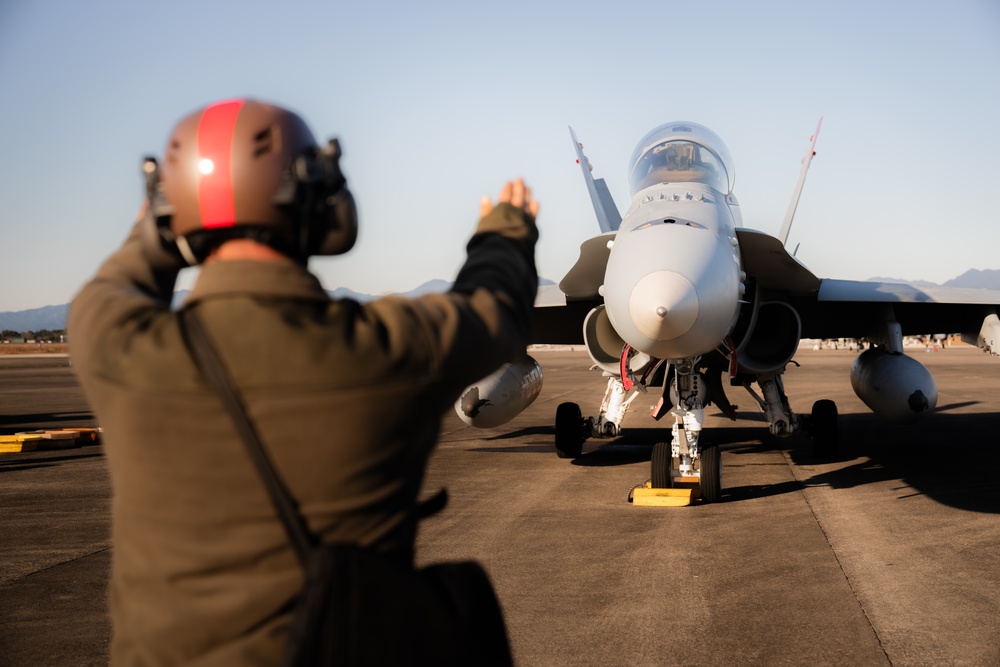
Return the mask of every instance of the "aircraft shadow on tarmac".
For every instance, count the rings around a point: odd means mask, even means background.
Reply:
[[[969,511],[1000,513],[1000,487],[994,483],[1000,470],[1000,447],[996,447],[996,434],[1000,428],[1000,413],[948,414],[956,406],[942,406],[916,425],[901,426],[888,424],[871,414],[848,414],[841,417],[841,461],[855,461],[852,465],[818,475],[805,481],[810,485],[827,485],[833,488],[846,488],[888,480],[900,480],[912,488],[900,489],[899,500],[916,495],[924,495],[945,505]],[[795,464],[815,460],[810,447],[804,446],[789,451]]]
[[[825,486],[836,489],[846,489],[874,483],[897,480],[907,485],[900,489],[900,501],[919,494],[946,505],[967,511],[1000,513],[1000,487],[994,483],[1000,468],[1000,448],[993,444],[1000,422],[1000,413],[951,414],[947,412],[970,404],[956,404],[942,407],[917,424],[904,426],[888,424],[870,413],[842,414],[840,418],[841,447],[839,455],[833,459],[816,457],[808,438],[794,437],[784,441],[774,438],[761,429],[740,427],[711,429],[710,441],[726,448],[723,465],[740,465],[739,456],[764,451],[785,450],[794,464],[831,468],[807,478],[773,485],[757,485],[723,488],[723,502],[739,501],[798,491],[807,487]]]
[[[839,424],[841,439],[840,455],[833,459],[815,457],[809,438],[800,436],[784,439],[770,437],[763,422],[753,423],[754,416],[744,415],[732,426],[712,426],[703,435],[707,443],[724,447],[723,466],[741,466],[740,456],[761,452],[785,450],[794,464],[830,468],[808,478],[776,484],[723,487],[723,502],[735,502],[795,492],[807,487],[825,486],[838,489],[896,480],[906,485],[900,491],[899,500],[921,494],[948,506],[975,512],[1000,513],[1000,485],[994,483],[1000,471],[1000,447],[993,444],[1000,429],[1000,413],[954,413],[977,403],[968,402],[940,406],[918,424],[901,426],[887,423],[870,413],[841,414]],[[572,465],[592,467],[627,465],[650,461],[652,444],[670,437],[665,428],[626,428],[620,437],[607,440],[589,439],[584,446],[584,454],[572,460]],[[554,427],[536,426],[491,436],[486,441],[528,440],[522,444],[498,447],[480,447],[472,451],[519,453],[554,453]]]
[[[486,453],[550,453],[554,451],[554,428],[550,426],[533,426],[505,432],[481,438],[485,442],[496,442],[515,441],[508,445],[470,448],[468,451]],[[528,442],[520,443],[515,442],[526,438]]]

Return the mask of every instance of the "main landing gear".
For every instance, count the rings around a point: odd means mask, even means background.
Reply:
[[[839,450],[839,439],[838,412],[833,400],[823,399],[814,402],[810,416],[801,416],[793,413],[783,387],[782,373],[757,376],[757,382],[761,389],[763,397],[757,394],[751,387],[748,380],[743,386],[758,404],[763,412],[772,436],[785,437],[801,431],[808,433],[812,443],[813,452],[817,457],[828,458],[836,456]]]
[[[719,502],[722,498],[721,452],[718,446],[701,442],[705,406],[712,400],[735,420],[735,410],[725,398],[719,382],[715,384],[709,397],[709,384],[699,370],[712,365],[701,365],[701,358],[671,360],[665,373],[656,373],[663,361],[651,360],[644,366],[642,378],[638,380],[626,370],[630,352],[627,345],[622,354],[622,375],[610,375],[604,399],[597,417],[584,418],[577,403],[563,403],[557,407],[555,431],[556,449],[559,458],[574,458],[581,455],[583,442],[590,437],[615,437],[621,433],[621,423],[628,408],[640,392],[645,392],[647,378],[663,376],[663,395],[651,414],[657,420],[669,414],[673,416],[670,442],[655,443],[651,459],[651,487],[656,488],[687,487],[699,485],[704,502]],[[834,457],[840,448],[837,407],[831,400],[816,400],[810,416],[800,416],[792,412],[784,391],[782,369],[768,374],[744,375],[742,384],[763,411],[771,435],[784,438],[802,430],[810,435],[815,455],[822,457]],[[750,386],[753,381],[760,387],[760,395]],[[629,396],[629,390],[634,387],[638,390]]]
[[[621,424],[630,405],[640,393],[645,391],[645,387],[627,376],[624,382],[620,376],[609,376],[606,392],[598,416],[584,419],[578,404],[569,402],[560,404],[557,409],[556,418],[556,451],[559,458],[575,458],[581,454],[583,442],[589,437],[617,437],[621,431]],[[628,397],[629,388],[635,387],[639,390]]]
[[[839,431],[838,413],[835,403],[831,400],[823,399],[815,402],[812,408],[811,417],[810,432],[814,455],[823,458],[832,458],[838,455],[840,442]]]

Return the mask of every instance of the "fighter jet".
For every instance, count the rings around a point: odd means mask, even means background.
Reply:
[[[569,130],[602,233],[582,243],[579,259],[558,285],[559,305],[535,308],[534,343],[584,344],[594,364],[609,380],[597,414],[586,418],[576,403],[559,404],[555,421],[555,450],[561,458],[579,457],[586,438],[619,436],[626,412],[637,397],[651,390],[660,394],[650,415],[671,425],[671,438],[653,446],[650,484],[660,488],[696,479],[706,503],[722,499],[720,448],[703,439],[704,409],[713,403],[735,421],[736,415],[724,388],[746,390],[763,412],[770,433],[781,438],[800,432],[810,436],[819,455],[834,454],[839,441],[837,408],[831,400],[818,400],[808,416],[793,413],[781,379],[802,339],[853,338],[869,343],[850,368],[853,390],[874,413],[891,422],[911,423],[935,408],[938,388],[925,366],[903,354],[903,335],[961,331],[963,339],[994,355],[1000,354],[1000,291],[914,286],[900,284],[819,279],[785,248],[820,128],[812,135],[779,237],[743,227],[739,204],[733,193],[734,164],[721,137],[698,123],[680,121],[657,126],[640,140],[629,161],[630,206],[621,216],[603,179],[596,179],[573,129]],[[537,396],[542,377],[533,358],[527,357],[502,369],[472,397],[467,394],[465,420],[472,408],[512,416]]]

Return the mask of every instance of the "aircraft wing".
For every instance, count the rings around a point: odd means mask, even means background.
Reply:
[[[879,324],[888,318],[899,322],[904,335],[943,333],[961,333],[965,341],[996,354],[1000,351],[1000,291],[932,286],[916,286],[905,284],[823,279],[815,295],[794,297],[790,299],[802,319],[802,338],[859,338],[873,336]]]
[[[854,338],[875,337],[879,327],[888,320],[899,321],[904,335],[924,335],[938,333],[961,333],[966,341],[989,351],[1000,352],[1000,322],[996,322],[1000,307],[1000,291],[992,290],[928,286],[921,287],[898,283],[819,279],[788,253],[779,239],[762,232],[745,228],[737,230],[744,270],[766,293],[767,300],[787,300],[801,317],[803,338]]]

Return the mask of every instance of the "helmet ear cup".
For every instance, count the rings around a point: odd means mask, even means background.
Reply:
[[[299,219],[299,252],[302,259],[315,255],[336,255],[345,253],[354,246],[358,231],[358,220],[356,206],[339,166],[341,151],[338,139],[331,139],[326,146],[308,150],[296,157],[289,169],[286,180],[279,188],[274,199],[276,205],[290,208]]]
[[[336,255],[348,252],[355,244],[358,232],[358,220],[355,202],[351,193],[345,185],[338,192],[326,198],[326,209],[321,217],[323,229],[319,230],[316,238],[318,242],[314,254],[321,255]]]

